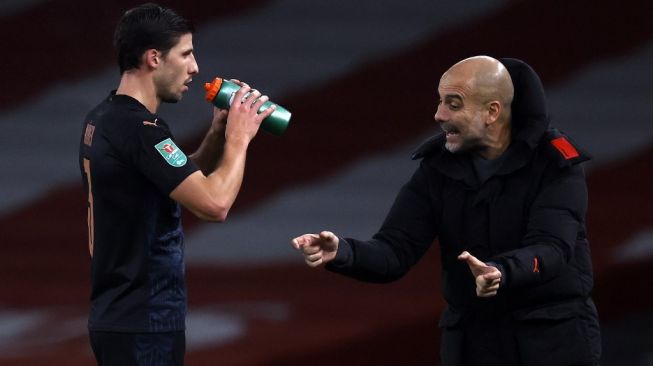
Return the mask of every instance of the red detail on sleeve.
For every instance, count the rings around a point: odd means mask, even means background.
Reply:
[[[534,257],[533,264],[533,271],[534,273],[538,273],[540,272],[539,267],[539,263],[537,257]]]
[[[563,155],[566,160],[570,160],[579,156],[579,154],[572,144],[564,137],[559,137],[550,141],[554,147]]]

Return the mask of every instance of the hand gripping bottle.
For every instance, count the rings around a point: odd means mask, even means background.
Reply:
[[[205,83],[204,87],[206,91],[206,99],[217,107],[223,109],[228,109],[231,105],[233,101],[235,93],[240,89],[239,85],[230,81],[220,78],[216,78],[210,83]],[[275,135],[280,135],[284,133],[289,123],[292,114],[287,110],[279,105],[268,100],[261,107],[258,112],[259,114],[273,104],[276,104],[276,109],[266,118],[261,122],[261,129],[266,131]]]

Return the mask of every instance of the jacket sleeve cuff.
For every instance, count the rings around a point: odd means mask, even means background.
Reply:
[[[507,282],[507,273],[504,268],[504,266],[497,262],[495,262],[489,261],[491,262],[486,262],[487,265],[492,266],[498,269],[501,273],[501,277],[500,284],[499,288],[501,289],[505,287]]]
[[[350,243],[346,240],[340,237],[335,259],[329,263],[327,263],[326,268],[329,269],[347,268],[353,266],[353,251]]]

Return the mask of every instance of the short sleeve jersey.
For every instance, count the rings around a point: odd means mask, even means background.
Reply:
[[[184,280],[183,239],[180,217],[180,206],[168,196],[183,180],[199,169],[176,144],[167,124],[132,97],[113,93],[87,115],[83,125],[79,154],[79,162],[83,181],[88,197],[89,248],[91,256],[91,306],[88,325],[90,330],[126,332],[165,332],[185,329],[186,293]]]

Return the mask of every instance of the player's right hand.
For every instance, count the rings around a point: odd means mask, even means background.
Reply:
[[[291,242],[292,246],[303,254],[306,263],[311,267],[317,267],[325,264],[331,261],[335,258],[338,247],[339,241],[338,237],[331,232],[327,231],[323,231],[319,234],[305,234],[295,238]]]

